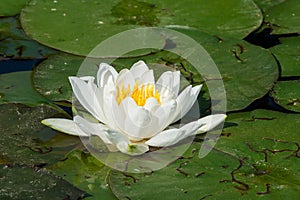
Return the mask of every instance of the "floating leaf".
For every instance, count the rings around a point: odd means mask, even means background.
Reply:
[[[81,55],[87,55],[97,45],[106,39],[119,33],[133,28],[154,26],[155,27],[166,27],[180,26],[197,28],[215,34],[227,34],[241,38],[245,37],[249,33],[260,26],[262,19],[262,15],[258,7],[250,0],[238,1],[240,0],[226,0],[221,3],[217,0],[210,1],[200,0],[177,1],[169,0],[162,1],[158,0],[149,0],[145,1],[129,0],[97,1],[66,0],[64,1],[33,1],[22,10],[21,17],[22,25],[29,36],[43,44],[70,53]],[[143,42],[157,43],[157,47],[162,48],[165,44],[163,38],[159,36],[150,41]],[[122,41],[125,46],[135,41],[135,36],[131,35],[130,41],[126,44]]]
[[[95,158],[89,154],[78,150],[72,152],[67,155],[67,159],[59,162],[49,168],[52,171],[57,175],[61,176],[70,183],[76,187],[84,191],[93,197],[87,199],[108,199],[106,200],[113,199],[117,199],[111,192],[108,186],[107,179],[106,181],[108,175],[111,169],[105,166]]]
[[[283,196],[290,199],[296,199],[300,188],[299,169],[299,147],[300,137],[297,131],[300,126],[300,115],[286,114],[271,111],[261,110],[257,110],[252,112],[229,114],[227,128],[223,130],[223,135],[219,140],[215,148],[206,157],[199,159],[198,154],[198,150],[201,144],[195,142],[184,156],[164,169],[148,174],[130,174],[113,171],[110,176],[110,182],[112,190],[119,199],[160,199],[163,195],[165,199],[202,199],[206,198],[217,199],[245,199],[266,198],[276,199]]]
[[[272,7],[285,1],[287,0],[254,0],[254,1],[259,7],[260,9],[261,7],[262,11],[265,11]]]
[[[299,91],[300,86],[300,82],[299,80],[297,81],[285,81],[277,82],[271,94],[273,98],[274,98],[276,102],[287,109],[300,112],[300,89]]]
[[[241,195],[233,189],[233,184],[229,182],[220,183],[220,181],[232,179],[231,178],[230,172],[238,166],[238,161],[232,157],[227,155],[224,153],[216,151],[211,152],[208,156],[203,159],[199,159],[197,155],[200,144],[196,142],[186,153],[183,157],[167,167],[152,173],[136,174],[121,173],[113,170],[110,176],[110,186],[115,195],[120,199],[136,199],[155,200],[163,198],[167,200],[178,199],[194,200],[209,197],[215,199],[223,197],[229,197],[228,194],[237,199]]]
[[[29,71],[22,71],[20,72],[16,72],[5,74],[1,74],[0,77],[0,104],[7,103],[21,103],[32,106],[42,104],[47,104],[51,105],[53,103],[50,101],[43,97],[37,92],[33,89],[30,76],[31,76],[31,72]]]
[[[240,181],[240,186],[239,190],[254,197],[262,197],[278,199],[278,197],[284,196],[289,199],[296,199],[299,194],[300,185],[299,166],[300,162],[299,155],[299,150],[300,139],[299,135],[300,121],[300,115],[281,113],[273,111],[261,110],[254,110],[256,111],[242,113],[230,114],[227,121],[236,125],[224,129],[223,134],[224,136],[219,139],[216,146],[219,149],[239,158],[240,164],[238,168],[234,171],[234,178]]]
[[[45,145],[45,142],[49,141],[53,138],[55,138],[56,132],[42,125],[40,121],[46,118],[63,116],[58,111],[46,106],[29,107],[21,104],[5,104],[0,106],[0,118],[1,122],[0,129],[1,130],[0,147],[2,164],[38,165],[45,165],[56,162],[59,160],[64,158],[64,154],[71,149],[75,142],[65,142],[64,146],[55,147],[54,144],[50,145]]]
[[[281,38],[280,41],[282,44],[274,46],[270,50],[276,57],[280,63],[281,67],[281,75],[284,76],[300,76],[300,37],[294,37],[292,38]]]
[[[6,16],[11,16],[16,15],[20,13],[22,8],[31,0],[1,0],[0,15],[1,17]]]
[[[70,184],[60,178],[53,175],[44,169],[24,167],[20,166],[12,166],[0,165],[0,186],[1,188],[0,199],[34,199],[32,200],[41,199],[50,199],[54,200],[69,199],[79,199],[83,196],[83,192],[79,190]]]
[[[243,109],[256,99],[257,99],[263,96],[271,89],[278,77],[278,68],[275,60],[269,51],[240,40],[226,37],[210,36],[194,30],[175,29],[193,38],[203,46],[208,52],[216,64],[223,79],[226,92],[227,102],[227,110],[236,110]],[[185,69],[190,72],[195,82],[200,81],[199,74],[200,73],[190,68]]]
[[[292,33],[299,32],[300,30],[300,22],[299,24],[300,16],[299,17],[300,9],[300,5],[298,0],[286,0],[286,1],[275,6],[270,8],[270,9],[265,12],[265,21],[271,23],[273,29],[274,29],[273,33],[279,34],[284,33]]]

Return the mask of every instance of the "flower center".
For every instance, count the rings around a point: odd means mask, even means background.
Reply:
[[[148,98],[154,98],[159,102],[157,103],[161,104],[160,99],[160,94],[157,89],[156,91],[154,85],[149,83],[146,85],[143,84],[139,86],[138,81],[136,81],[136,83],[132,91],[129,84],[127,88],[125,88],[124,84],[120,89],[118,85],[116,88],[117,90],[116,99],[118,104],[119,104],[127,97],[132,97],[138,106],[144,106]]]

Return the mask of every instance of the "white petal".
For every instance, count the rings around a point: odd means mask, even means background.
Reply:
[[[171,146],[171,145],[175,144],[180,141],[181,137],[184,133],[185,132],[179,129],[168,129],[156,135],[146,142],[146,144],[150,146],[161,147]]]
[[[227,116],[224,114],[214,114],[202,118],[197,121],[201,124],[204,124],[198,130],[196,134],[202,133],[210,131],[215,128],[219,125],[225,120]]]
[[[152,113],[154,113],[160,106],[160,105],[157,100],[158,99],[156,99],[152,97],[150,98],[148,98],[144,106],[143,107],[148,110]]]
[[[124,125],[124,131],[128,136],[131,140],[138,141],[143,139],[152,137],[163,130],[169,125],[172,114],[176,107],[176,101],[171,101],[163,105],[152,111],[150,111],[142,107],[137,106],[131,98],[127,100],[126,104],[123,104],[126,113],[126,117]]]
[[[168,94],[176,97],[178,94],[180,83],[180,72],[178,71],[173,72],[169,71],[167,71],[162,74],[156,83],[156,84],[161,95],[166,96],[162,94]]]
[[[166,130],[156,135],[146,142],[149,146],[153,146],[162,147],[169,146],[173,145],[186,138],[194,135],[212,130],[214,128],[224,121],[226,117],[226,115],[222,114],[216,114],[214,115],[210,115],[200,119],[196,121],[191,122],[178,129],[172,129]]]
[[[109,140],[115,145],[120,144],[118,143],[124,142],[129,143],[130,141],[126,136],[116,131],[110,129],[106,131],[106,135]]]
[[[115,103],[116,103],[115,92],[115,86],[113,82],[112,78],[111,76],[108,80],[107,84],[104,86],[103,91],[103,104],[102,106],[106,121],[105,124],[109,125],[111,129],[112,128],[115,128],[116,126],[114,118],[113,108]]]
[[[158,119],[159,117],[159,123],[156,127],[158,128],[156,133],[160,132],[168,126],[172,121],[174,117],[174,113],[177,107],[177,102],[174,100],[170,100],[169,102],[162,104],[154,113],[154,117],[155,115]]]
[[[135,156],[143,154],[148,151],[149,151],[149,149],[148,145],[141,143],[132,143],[122,142],[118,144],[117,147],[121,152],[132,156]]]
[[[106,130],[108,130],[108,128],[102,124],[98,123],[94,123],[90,122],[87,120],[79,116],[75,116],[73,120],[82,131],[88,135],[96,135],[100,137],[104,143],[109,144],[113,143],[107,138],[106,134]]]
[[[183,117],[184,117],[194,104],[197,99],[198,96],[201,89],[202,85],[194,86],[193,88],[190,84],[190,86],[186,87],[179,95],[176,100],[177,102],[177,107],[175,112],[173,121],[171,122],[175,122]]]
[[[145,143],[149,145],[151,146],[164,147],[173,145],[186,138],[192,135],[201,127],[201,125],[198,121],[194,121],[185,125],[178,129],[169,129],[162,132],[156,135]]]
[[[110,129],[103,125],[99,123],[92,123],[79,116],[75,116],[74,119],[80,128],[86,133],[90,135],[95,135],[99,136],[106,145],[107,146],[109,150],[114,152],[119,143],[130,143],[130,140],[125,136],[117,131]]]
[[[153,117],[153,116],[150,111],[140,106],[137,106],[134,100],[130,97],[128,97],[122,101],[120,105],[124,111],[125,113],[125,119],[124,126],[122,129],[126,134],[132,140],[138,141],[152,136],[154,134],[152,129],[155,124],[157,123],[157,119]]]
[[[134,63],[131,68],[130,70],[132,74],[134,79],[136,80],[141,78],[141,77],[145,72],[149,71],[149,70],[148,66],[143,62],[145,61],[139,61],[135,63]]]
[[[116,70],[111,66],[105,63],[101,63],[99,66],[99,69],[97,73],[97,83],[99,87],[103,87],[106,84],[109,77],[112,76],[114,81],[115,81],[116,78],[118,74]]]
[[[124,88],[127,89],[129,85],[132,90],[135,84],[135,80],[131,72],[127,69],[122,69],[119,74],[116,81],[116,86],[119,86],[121,90],[123,84]]]
[[[155,83],[154,74],[153,70],[149,70],[147,71],[140,76],[139,80],[139,84],[143,84],[145,85],[149,84],[153,84]]]
[[[83,80],[77,77],[69,77],[70,82],[75,96],[82,106],[89,112],[97,119],[100,121],[105,121],[105,119],[103,115],[103,112],[101,112],[101,108],[98,101],[97,97],[95,95],[95,88],[94,84],[91,79],[87,84],[84,80]]]
[[[82,131],[81,130],[76,124],[73,120],[64,119],[60,118],[48,118],[50,119],[45,119],[41,121],[44,125],[48,126],[58,131],[66,133],[71,135],[80,136],[88,136],[87,134]]]

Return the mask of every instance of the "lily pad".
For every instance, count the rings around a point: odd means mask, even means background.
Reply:
[[[280,197],[291,199],[296,199],[299,194],[300,185],[299,166],[300,162],[299,155],[299,145],[300,139],[299,135],[300,121],[300,114],[289,114],[272,111],[262,110],[254,110],[256,111],[242,113],[230,114],[227,121],[231,123],[235,123],[238,126],[233,126],[226,128],[223,132],[224,136],[219,139],[216,146],[219,149],[239,158],[240,164],[238,168],[234,171],[234,178],[240,181],[240,190],[244,190],[245,195],[252,192],[253,196],[280,199]]]
[[[292,38],[280,38],[280,40],[281,44],[273,47],[270,50],[276,57],[280,63],[281,67],[281,75],[284,76],[300,76],[300,37],[294,37]]]
[[[194,143],[184,156],[164,169],[148,174],[130,174],[113,171],[110,176],[110,183],[112,190],[119,199],[161,199],[162,196],[167,199],[202,199],[206,198],[217,199],[251,199],[262,198],[281,199],[282,197],[292,199],[296,199],[300,188],[299,169],[299,146],[300,138],[297,131],[300,126],[300,115],[287,114],[263,110],[258,110],[251,112],[229,114],[227,128],[223,130],[223,135],[218,141],[216,147],[205,157],[199,160],[198,150],[202,143]]]
[[[216,64],[222,76],[226,92],[227,100],[227,110],[239,110],[247,107],[250,103],[266,94],[273,86],[279,75],[277,63],[269,51],[259,47],[250,44],[242,40],[226,37],[210,36],[195,30],[175,29],[193,38],[203,46],[208,52]],[[191,77],[195,83],[202,81],[199,73],[187,65],[183,65],[187,68],[180,71],[188,71]],[[206,81],[210,81],[209,77]]]
[[[1,17],[6,16],[11,16],[16,15],[20,13],[22,8],[26,6],[25,5],[31,0],[1,0],[0,15]]]
[[[276,102],[287,109],[294,111],[300,112],[300,92],[299,87],[300,89],[300,82],[299,80],[297,81],[285,81],[277,82],[277,83],[274,88],[272,93],[271,94],[273,98],[274,98]]]
[[[22,25],[29,36],[43,44],[70,53],[81,55],[86,55],[97,45],[106,39],[123,31],[135,28],[152,26],[159,27],[191,27],[200,29],[215,34],[226,34],[241,38],[245,37],[249,33],[259,27],[262,21],[262,14],[258,7],[250,0],[238,1],[240,0],[227,0],[222,2],[215,0],[209,2],[204,0],[198,1],[191,0],[185,1],[179,1],[167,0],[163,1],[157,0],[145,0],[147,1],[129,0],[95,1],[67,0],[63,1],[33,1],[22,10],[21,17]],[[162,37],[151,41],[157,43],[157,46],[163,48],[165,42]],[[133,34],[131,40],[127,43],[135,42]]]
[[[53,117],[65,116],[56,110],[47,106],[30,107],[20,104],[5,104],[0,106],[0,117],[1,123],[0,128],[1,132],[0,145],[1,154],[0,156],[1,164],[6,164],[15,165],[15,164],[31,166],[44,166],[50,163],[54,163],[64,158],[64,154],[73,148],[74,143],[66,142],[64,146],[55,147],[54,145],[45,145],[45,142],[50,141],[57,133],[49,128],[47,128],[41,124],[41,120],[46,118]],[[78,138],[77,141],[81,141]]]
[[[300,18],[299,14],[300,12],[300,5],[298,0],[286,0],[286,1],[275,6],[270,8],[270,9],[265,12],[265,21],[271,23],[273,30],[274,28],[273,33],[279,34],[284,33],[296,33],[300,31],[300,26],[299,22]]]
[[[83,192],[73,186],[67,182],[58,177],[54,176],[44,169],[33,168],[18,166],[14,166],[0,165],[0,177],[1,175],[0,183],[1,191],[0,195],[0,199],[34,199],[32,200],[41,199],[51,199],[55,200],[68,199],[79,199],[83,196]]]
[[[0,75],[0,104],[7,103],[22,103],[31,106],[42,104],[44,104],[53,105],[51,101],[41,96],[38,92],[33,89],[31,81],[31,71],[23,71],[19,72],[15,72],[11,73],[3,74]]]
[[[285,1],[287,0],[254,0],[254,1],[259,7],[260,9],[261,7],[262,11],[265,11],[272,7]]]
[[[77,150],[72,152],[67,155],[67,159],[59,162],[49,167],[49,169],[57,175],[62,177],[70,183],[76,187],[89,194],[90,197],[87,199],[108,199],[106,200],[117,199],[110,190],[108,185],[107,178],[110,172],[110,168],[105,166],[95,158],[88,153],[85,153],[81,151]]]
[[[121,173],[113,170],[110,176],[110,186],[115,195],[120,199],[136,199],[155,200],[163,198],[167,200],[178,199],[184,199],[188,200],[201,199],[208,197],[215,199],[230,195],[236,199],[238,199],[241,195],[233,189],[233,184],[229,182],[227,183],[220,183],[221,180],[226,180],[231,178],[230,172],[238,166],[238,160],[221,152],[215,151],[211,152],[208,156],[203,159],[199,159],[197,155],[200,145],[199,143],[194,143],[183,157],[178,160],[167,167],[155,172],[142,174],[137,174]]]

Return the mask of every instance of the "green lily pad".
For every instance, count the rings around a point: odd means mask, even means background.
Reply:
[[[12,166],[0,165],[0,177],[1,175],[0,183],[1,191],[0,195],[0,199],[9,199],[13,200],[22,199],[30,199],[34,200],[39,199],[50,199],[54,200],[69,199],[79,199],[83,196],[83,192],[73,186],[67,182],[58,177],[54,176],[44,169],[38,169],[20,166]]]
[[[300,26],[299,22],[300,18],[299,14],[300,12],[300,5],[298,0],[286,0],[286,1],[275,6],[270,8],[270,9],[265,12],[265,21],[271,23],[273,30],[274,28],[273,33],[279,34],[284,33],[292,33],[299,32],[300,30]]]
[[[230,172],[238,166],[238,160],[221,152],[215,151],[211,152],[208,156],[203,159],[199,159],[197,155],[200,145],[199,143],[194,143],[187,151],[185,155],[167,167],[155,172],[142,174],[137,174],[121,173],[113,170],[110,176],[110,186],[115,195],[120,199],[134,199],[157,200],[163,198],[167,200],[178,199],[184,199],[188,200],[201,199],[208,197],[215,199],[228,196],[230,194],[237,199],[241,195],[233,189],[233,184],[229,182],[227,183],[221,183],[218,181],[226,180],[231,178]]]
[[[250,0],[238,1],[240,0],[228,0],[221,2],[216,0],[208,2],[204,0],[198,1],[191,0],[183,1],[164,0],[166,1],[154,0],[141,1],[135,0],[92,1],[70,0],[63,1],[33,1],[22,10],[21,17],[22,25],[29,36],[43,44],[70,53],[81,55],[86,55],[97,45],[106,39],[123,31],[135,28],[152,26],[159,27],[167,27],[180,26],[197,28],[215,34],[227,34],[241,38],[245,37],[249,33],[259,27],[262,21],[262,14],[258,7]],[[163,48],[165,42],[162,37],[151,41],[157,43],[157,46]],[[134,34],[130,42],[134,42]]]
[[[110,168],[105,166],[95,158],[89,154],[78,150],[72,152],[67,155],[67,159],[59,162],[49,167],[49,169],[57,175],[62,177],[70,183],[81,190],[92,196],[87,199],[99,199],[99,198],[108,200],[113,199],[117,199],[110,190],[108,186],[107,177],[110,172]]]
[[[227,120],[228,121],[237,125],[223,129],[224,136],[219,139],[216,146],[219,149],[239,158],[240,165],[235,172],[235,179],[240,180],[240,186],[245,189],[244,193],[249,193],[253,190],[252,195],[275,199],[280,199],[280,197],[291,199],[296,199],[299,194],[300,185],[299,166],[300,162],[299,155],[299,145],[300,139],[299,135],[300,121],[300,114],[289,114],[272,111],[262,110],[254,110],[256,111],[242,113],[230,114]]]
[[[282,44],[274,46],[275,47],[270,48],[270,50],[276,57],[280,63],[281,67],[281,75],[284,76],[300,76],[300,37],[294,37],[292,38],[281,38],[280,41]]]
[[[64,158],[64,154],[73,148],[74,142],[65,142],[65,145],[58,146],[46,144],[45,143],[52,140],[57,133],[41,124],[42,119],[53,117],[65,116],[56,110],[48,106],[29,107],[21,104],[5,104],[0,106],[0,119],[1,123],[0,128],[1,132],[0,145],[1,154],[0,156],[1,164],[5,164],[16,165],[14,164],[33,166],[33,165],[42,166],[53,163]],[[77,137],[77,143],[80,141]]]
[[[25,5],[31,0],[1,0],[0,15],[1,17],[6,16],[11,16],[16,15],[20,13],[22,8],[26,6]]]
[[[268,50],[252,45],[242,40],[226,37],[210,36],[195,30],[175,29],[193,38],[205,48],[216,64],[223,79],[226,92],[227,102],[227,109],[228,111],[243,109],[256,99],[257,99],[265,95],[273,86],[278,77],[278,67],[276,61]],[[195,83],[203,81],[202,80],[198,72],[186,65],[185,64],[186,69],[181,69],[181,71],[188,71],[191,77]],[[210,81],[208,77],[206,81]]]
[[[287,109],[300,112],[300,89],[299,91],[300,86],[300,82],[299,80],[297,81],[287,81],[277,82],[277,84],[275,86],[271,95],[275,100],[278,104],[286,108]]]
[[[22,103],[31,106],[42,104],[44,104],[53,105],[51,101],[41,96],[38,92],[33,89],[31,81],[31,71],[23,71],[19,72],[15,72],[11,73],[3,74],[0,75],[0,104],[7,103]]]
[[[258,7],[262,9],[262,11],[265,11],[276,5],[281,3],[287,0],[254,0],[254,1],[258,6]]]
[[[282,199],[282,197],[290,199],[297,199],[300,187],[299,164],[299,146],[300,138],[297,131],[300,126],[300,115],[287,114],[263,110],[257,110],[252,112],[229,114],[227,127],[223,131],[223,135],[218,141],[214,149],[205,157],[201,159],[197,156],[201,143],[194,143],[184,156],[164,169],[148,174],[130,174],[113,171],[110,176],[110,183],[112,190],[119,199],[161,199],[162,196],[167,199],[202,199],[206,198],[217,199],[255,199],[259,198],[272,199]]]

